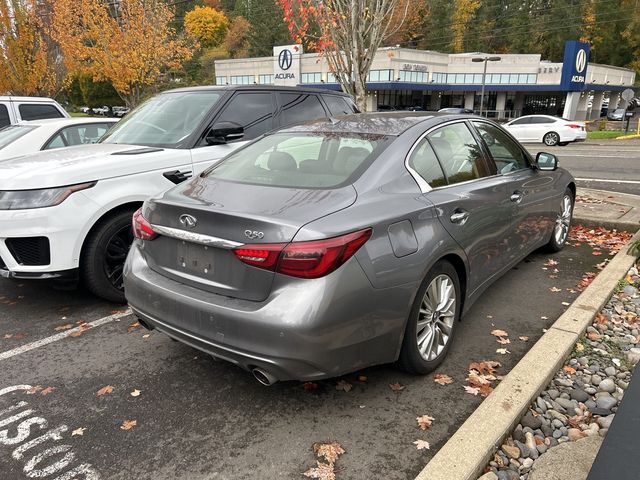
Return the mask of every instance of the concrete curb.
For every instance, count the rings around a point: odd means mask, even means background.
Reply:
[[[625,231],[634,233],[640,230],[640,224],[628,221],[614,220],[606,220],[578,215],[574,215],[572,222],[575,225],[581,225],[593,228],[602,227],[611,230]]]
[[[640,239],[639,231],[559,318],[455,433],[417,476],[415,480],[476,480],[506,436],[511,432],[532,401],[536,398],[553,377],[572,350],[579,337],[592,322],[595,316],[607,302],[620,279],[635,262],[635,257],[627,254],[628,244]]]

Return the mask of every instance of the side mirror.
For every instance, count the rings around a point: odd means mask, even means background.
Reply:
[[[225,144],[232,141],[241,139],[244,135],[244,128],[241,126],[232,122],[220,122],[222,123],[215,124],[206,134],[205,140],[208,145],[214,145]]]
[[[555,171],[558,166],[558,160],[556,156],[550,153],[543,152],[539,152],[536,156],[536,166],[539,170],[544,171]]]

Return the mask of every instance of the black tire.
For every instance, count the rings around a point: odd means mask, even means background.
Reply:
[[[406,325],[404,337],[399,359],[399,364],[401,368],[411,373],[420,374],[426,374],[432,371],[444,360],[453,341],[456,329],[459,322],[462,297],[459,280],[456,270],[449,262],[441,260],[435,264],[427,274],[418,291]],[[443,275],[448,276],[453,285],[455,293],[455,302],[452,321],[448,338],[442,349],[435,358],[425,359],[418,349],[418,322],[426,292],[431,282]]]
[[[82,279],[87,287],[94,295],[116,303],[126,303],[122,281],[122,268],[133,238],[131,227],[131,221],[134,210],[123,210],[101,220],[91,231],[84,244],[80,264]]]
[[[546,246],[546,250],[553,252],[558,252],[564,248],[570,231],[573,211],[575,201],[573,191],[569,188],[567,188],[564,193],[560,202],[560,206],[558,214],[556,218],[553,230],[551,234],[551,238]],[[557,233],[560,228],[560,223],[564,223],[566,226],[566,231],[564,235],[559,236]],[[568,198],[570,205],[570,209],[568,215],[568,219],[565,209],[565,199]]]
[[[547,146],[555,146],[559,144],[560,140],[560,136],[555,132],[551,131],[552,132],[547,132],[543,137],[543,143]]]

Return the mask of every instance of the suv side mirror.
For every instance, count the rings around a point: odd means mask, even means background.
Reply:
[[[225,144],[232,141],[241,139],[244,135],[244,128],[241,126],[232,122],[222,122],[213,126],[206,134],[205,140],[208,145],[214,145]]]
[[[542,152],[538,152],[536,156],[536,162],[535,167],[542,171],[555,171],[558,166],[558,160],[556,156],[550,153]]]

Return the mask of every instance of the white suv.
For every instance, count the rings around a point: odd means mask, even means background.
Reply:
[[[357,110],[351,98],[343,94],[326,90],[260,86],[230,87],[193,87],[165,92],[153,97],[125,117],[97,144],[71,147],[0,161],[0,276],[24,279],[35,278],[82,279],[92,292],[110,301],[124,302],[122,275],[123,264],[132,240],[131,216],[144,200],[200,172],[251,139],[282,126],[311,119],[352,113]]]
[[[21,121],[39,120],[53,118],[68,118],[71,116],[56,101],[50,98],[42,97],[30,97],[0,96],[0,128],[17,123]]]

